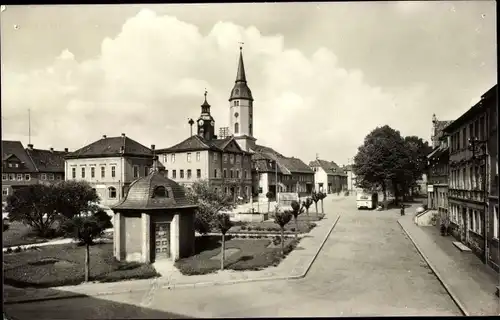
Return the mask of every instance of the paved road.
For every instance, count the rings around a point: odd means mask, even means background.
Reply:
[[[341,201],[325,201],[325,212],[342,213],[340,221],[305,279],[292,281],[262,282],[189,289],[157,289],[147,293],[132,293],[108,296],[104,298],[86,298],[4,306],[9,314],[20,319],[49,319],[148,318],[213,317],[241,317],[334,316],[427,315],[460,315],[459,311],[408,239],[403,234],[397,222],[398,210],[383,212],[356,210],[352,198]]]

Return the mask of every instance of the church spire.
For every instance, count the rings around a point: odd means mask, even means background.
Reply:
[[[235,83],[242,82],[246,83],[246,77],[243,59],[242,52],[242,46],[240,46],[240,50],[239,61],[236,79]],[[240,44],[242,44],[241,42]]]

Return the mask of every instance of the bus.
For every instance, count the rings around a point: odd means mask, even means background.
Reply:
[[[358,191],[356,200],[357,208],[358,210],[363,209],[374,209],[377,207],[378,203],[378,193],[364,192],[359,192]]]

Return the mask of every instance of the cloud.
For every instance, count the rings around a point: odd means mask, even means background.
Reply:
[[[334,53],[325,48],[318,48],[310,57],[295,49],[285,49],[283,35],[263,35],[255,26],[245,28],[230,22],[217,22],[205,36],[195,26],[168,15],[160,16],[153,11],[145,9],[126,21],[117,36],[103,39],[99,56],[92,60],[79,61],[67,48],[45,68],[24,74],[3,70],[2,102],[3,108],[3,139],[27,140],[27,108],[32,109],[32,140],[37,146],[75,149],[100,138],[103,134],[114,136],[123,132],[146,145],[154,144],[159,148],[171,146],[186,138],[189,134],[188,118],[198,118],[206,87],[217,128],[229,125],[229,98],[236,74],[239,42],[244,42],[244,56],[248,82],[254,96],[254,133],[259,143],[273,147],[283,154],[299,157],[308,162],[318,152],[322,158],[343,163],[353,156],[366,134],[377,126],[387,124],[399,128],[401,121],[410,110],[416,110],[427,89],[421,84],[406,88],[381,88],[366,82],[362,71],[344,69]]]

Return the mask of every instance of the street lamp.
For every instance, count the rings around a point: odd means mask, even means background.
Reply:
[[[484,217],[483,221],[484,239],[484,261],[486,265],[488,261],[488,244],[487,231],[489,214],[487,212],[487,183],[486,179],[487,177],[487,171],[486,150],[486,140],[479,140],[476,136],[468,139],[469,144],[468,148],[472,151],[472,159],[473,163],[476,163],[478,153],[481,152],[481,158],[485,157],[484,158],[484,168],[482,172],[480,172],[480,176],[482,179],[483,203]],[[476,184],[477,182],[477,176],[476,178]]]
[[[278,171],[277,160],[269,160],[269,164],[272,165],[273,161],[275,165],[275,192],[276,200],[277,204],[279,204],[279,200],[278,183]]]

